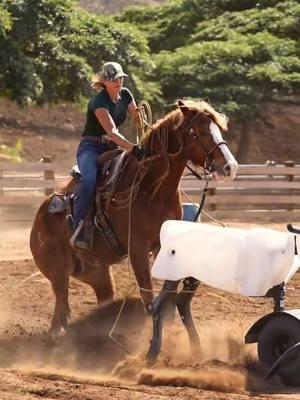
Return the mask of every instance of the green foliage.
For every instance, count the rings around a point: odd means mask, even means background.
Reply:
[[[21,154],[23,150],[22,140],[18,139],[15,145],[11,146],[3,144],[0,145],[0,155],[8,161],[16,162],[20,162],[22,161]]]
[[[86,96],[91,94],[89,80],[103,62],[113,60],[120,62],[130,75],[128,84],[138,100],[145,99],[158,109],[180,97],[197,98],[208,98],[219,108],[243,118],[261,109],[265,102],[286,100],[300,92],[300,4],[295,0],[242,0],[172,0],[158,7],[130,7],[118,16],[97,16],[81,10],[73,0],[2,0],[0,11],[0,93],[15,100],[21,104],[50,102],[62,100],[76,101],[82,108]]]
[[[268,7],[264,9],[253,8],[242,12],[226,12],[217,18],[198,23],[195,32],[191,37],[189,41],[190,43],[194,42],[212,40],[230,40],[234,33],[246,34],[267,31],[279,37],[288,37],[297,40],[300,36],[300,3],[291,0],[278,3],[276,7]]]
[[[184,45],[189,37],[193,34],[198,23],[204,21],[211,25],[213,30],[213,24],[212,20],[221,15],[228,10],[233,11],[247,10],[256,7],[261,10],[267,7],[276,5],[279,0],[264,0],[261,4],[254,0],[171,0],[164,5],[157,7],[131,7],[126,9],[119,20],[130,22],[146,33],[151,51],[156,53],[162,50],[173,50]]]
[[[156,56],[157,68],[164,96],[170,102],[175,92],[178,97],[207,97],[225,111],[234,112],[239,111],[240,116],[247,115],[251,112],[256,112],[264,102],[275,100],[281,100],[300,89],[300,61],[297,55],[297,45],[295,41],[276,37],[266,32],[246,35],[242,35],[232,32],[228,41],[210,41],[192,44],[178,49],[174,52],[161,52]]]
[[[265,102],[289,99],[291,95],[300,92],[299,68],[300,60],[300,5],[294,0],[278,1],[273,0],[260,2],[249,0],[242,1],[236,0],[175,0],[174,2],[161,6],[157,12],[148,8],[131,8],[122,13],[122,20],[130,20],[146,33],[151,50],[156,54],[153,59],[156,64],[156,68],[153,73],[153,80],[160,82],[162,96],[165,103],[172,103],[177,98],[183,97],[196,98],[208,98],[219,108],[243,118],[259,111]]]
[[[10,14],[6,8],[4,4],[0,4],[0,40],[6,38],[7,36],[7,32],[11,29],[12,23]]]
[[[113,22],[111,17],[99,17],[89,14],[78,8],[72,0],[5,0],[6,9],[12,16],[12,29],[7,33],[7,37],[0,52],[0,59],[1,63],[0,76],[1,80],[0,87],[1,92],[22,104],[33,102],[43,103],[63,100],[78,101],[82,95],[86,96],[91,94],[89,83],[93,71],[97,71],[102,63],[109,60],[116,60],[124,65],[127,70],[127,65],[140,67],[147,73],[151,68],[146,40],[143,34],[136,28],[126,23],[122,24]]]
[[[192,25],[197,23],[199,20],[199,15],[197,12],[197,2],[192,0],[189,1],[188,5],[186,0],[185,2],[173,0],[165,5],[156,8],[144,7],[133,7],[126,10],[120,20],[121,21],[128,21],[135,24],[146,33],[149,43],[150,48],[152,52],[157,52],[163,49],[173,49],[184,44],[186,35],[189,35],[192,31]]]

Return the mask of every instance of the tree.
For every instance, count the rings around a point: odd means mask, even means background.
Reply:
[[[4,0],[6,16],[11,16],[11,29],[6,29],[5,43],[1,49],[2,68],[5,73],[5,79],[3,83],[3,92],[12,99],[16,100],[21,104],[50,102],[62,100],[77,101],[81,95],[90,95],[89,81],[94,71],[97,71],[102,63],[111,59],[116,60],[133,69],[139,66],[146,74],[151,70],[152,66],[148,52],[148,46],[143,34],[131,26],[114,22],[111,17],[101,17],[92,15],[82,10],[71,0]],[[145,89],[140,83],[139,79],[134,80],[136,93],[141,95]],[[156,92],[149,84],[147,88],[149,98]]]

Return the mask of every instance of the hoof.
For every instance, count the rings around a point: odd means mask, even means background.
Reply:
[[[146,365],[149,367],[153,367],[153,366],[156,362],[159,352],[159,351],[152,349],[150,349],[147,354],[145,358]]]
[[[47,332],[47,336],[51,338],[53,338],[53,337],[58,335],[60,332],[62,327],[61,323],[60,325],[54,325],[49,328]]]

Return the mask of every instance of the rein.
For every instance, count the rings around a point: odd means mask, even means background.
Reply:
[[[201,200],[199,204],[199,206],[196,214],[193,220],[193,222],[196,222],[198,219],[201,213],[205,202],[206,196],[208,189],[208,182],[206,179],[204,190],[203,188],[203,192]]]
[[[204,185],[202,197],[199,203],[199,206],[196,214],[194,218],[193,217],[193,222],[196,222],[198,219],[203,209],[204,204],[205,202],[206,196],[208,189],[208,185],[207,174],[205,173],[204,177],[205,183],[205,187]],[[199,180],[201,180],[204,178],[200,175],[194,170],[189,166],[187,165],[186,167],[192,174],[194,176]]]

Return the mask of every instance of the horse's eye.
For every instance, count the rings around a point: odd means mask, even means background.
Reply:
[[[208,133],[207,132],[204,128],[203,130],[203,127],[199,127],[199,129],[197,129],[197,135],[196,132],[192,127],[193,131],[193,133],[191,133],[195,136],[204,136]]]

